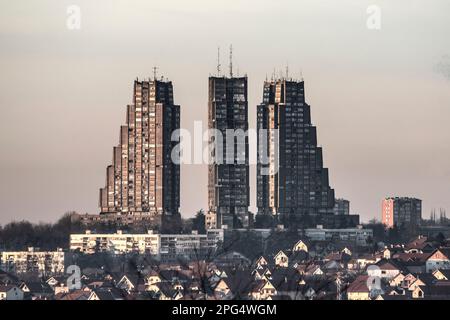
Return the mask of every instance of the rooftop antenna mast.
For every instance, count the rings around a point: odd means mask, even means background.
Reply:
[[[220,45],[217,49],[217,75],[220,76],[220,66],[221,68],[220,59]]]
[[[153,69],[153,79],[156,80],[157,75],[157,71],[158,67],[156,66],[155,66],[151,69]]]
[[[233,71],[232,58],[232,45],[230,45],[229,62],[229,70],[230,76],[232,79],[233,75]]]
[[[289,66],[287,62],[286,67],[286,80],[288,80],[289,76]]]

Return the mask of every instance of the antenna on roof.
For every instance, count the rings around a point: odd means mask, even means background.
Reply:
[[[229,61],[229,69],[230,77],[233,77],[233,72],[232,57],[232,45],[230,45]]]
[[[218,46],[217,51],[217,76],[220,76],[220,66],[221,68],[220,59],[220,46]]]
[[[288,79],[289,75],[289,66],[287,62],[286,67],[286,81]]]
[[[155,66],[151,69],[153,69],[153,79],[156,80],[157,75],[157,71],[158,67],[156,66]]]

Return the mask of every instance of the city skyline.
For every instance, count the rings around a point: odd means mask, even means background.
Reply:
[[[308,103],[312,105],[314,116],[313,125],[319,128],[318,142],[324,151],[324,165],[330,170],[330,183],[336,191],[336,197],[350,200],[352,212],[360,214],[362,222],[379,216],[381,199],[390,196],[409,196],[423,199],[423,217],[428,217],[431,209],[450,208],[448,192],[450,149],[450,134],[446,122],[449,116],[450,82],[434,67],[448,65],[449,41],[445,34],[448,24],[445,14],[450,8],[446,1],[434,1],[435,5],[378,2],[383,11],[383,22],[380,31],[367,30],[366,23],[368,2],[346,7],[322,2],[260,2],[255,10],[251,3],[232,10],[223,2],[212,5],[197,0],[189,7],[179,2],[151,7],[154,20],[146,20],[143,13],[150,7],[142,2],[133,10],[123,8],[123,3],[107,2],[102,6],[79,1],[83,16],[81,30],[72,32],[65,27],[66,3],[47,5],[2,4],[0,37],[2,41],[0,86],[2,158],[0,162],[0,224],[13,220],[54,221],[67,211],[98,213],[98,187],[104,183],[104,166],[111,161],[111,147],[117,143],[117,127],[123,123],[123,106],[130,102],[130,80],[150,76],[154,64],[160,68],[158,74],[168,76],[177,88],[175,100],[183,107],[181,127],[191,129],[195,120],[207,121],[207,76],[215,72],[217,44],[224,48],[233,43],[235,50],[235,71],[249,76],[249,127],[256,127],[256,106],[260,101],[263,80],[273,72],[273,67],[284,73],[287,64],[291,75],[300,78],[300,69],[307,80]],[[192,216],[199,208],[207,209],[207,168],[202,165],[181,165],[181,212],[184,217]],[[203,30],[206,23],[212,23],[219,13],[224,22],[231,17],[248,19],[250,27],[238,28],[219,21],[214,35]],[[256,168],[250,167],[251,211],[256,212]],[[157,47],[144,44],[135,34],[147,35],[168,45]],[[269,31],[263,23],[273,17],[274,25]],[[339,23],[339,28],[323,28],[324,20],[328,25]],[[179,21],[183,30],[171,27],[173,21]],[[273,47],[266,45],[266,39],[275,39]],[[159,23],[167,28],[151,29]],[[286,36],[273,38],[281,30]],[[290,3],[290,13],[282,9]],[[190,181],[200,182],[193,188]],[[222,56],[222,65],[228,60]]]

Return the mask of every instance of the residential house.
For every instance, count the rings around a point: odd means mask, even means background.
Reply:
[[[55,300],[72,300],[81,301],[88,300],[91,294],[92,289],[91,291],[90,289],[85,287],[85,288],[74,290],[67,293],[61,293],[57,295],[55,295]]]
[[[449,260],[450,252],[450,248],[440,248],[442,249],[437,249],[426,258],[425,264],[426,272],[429,273],[434,271],[438,269],[445,270],[449,270],[450,268],[450,258]]]
[[[51,299],[54,294],[54,292],[50,285],[49,286],[46,282],[38,281],[23,281],[19,286],[19,288],[23,291],[25,295],[30,297],[33,301],[37,299],[42,300]]]
[[[292,249],[293,252],[301,251],[308,252],[308,247],[306,243],[302,240],[298,240],[300,241],[296,242]]]
[[[23,300],[24,298],[24,292],[18,287],[14,285],[0,285],[0,300]]]
[[[445,269],[441,270],[442,269],[436,269],[432,274],[437,280],[446,281],[450,281],[450,271],[449,269]]]
[[[410,273],[406,273],[406,275],[402,272],[400,272],[393,278],[389,281],[389,285],[392,287],[398,287],[406,289],[410,287],[411,284],[417,280],[417,279],[414,275]]]
[[[250,290],[250,297],[254,300],[265,300],[271,296],[276,294],[276,290],[275,288],[269,280],[263,279],[262,280],[258,280],[254,281],[252,288]]]
[[[96,300],[94,301],[103,300],[107,300],[105,301],[112,300],[124,300],[123,296],[124,296],[123,292],[119,289],[113,288],[100,288],[92,290],[87,300]]]
[[[409,243],[405,245],[404,250],[407,253],[430,253],[434,251],[435,247],[432,242],[428,241],[428,238],[424,236],[418,236],[418,237]]]
[[[372,298],[376,298],[379,294],[384,294],[382,287],[376,284],[374,279],[367,275],[360,275],[354,280],[346,290],[347,294],[347,300],[371,300]]]
[[[389,281],[390,280],[394,278],[400,273],[401,269],[392,261],[384,260],[384,259],[377,262],[377,263],[373,265],[369,265],[366,270],[368,275],[371,277],[378,277],[381,279],[385,279]]]
[[[397,253],[393,255],[393,260],[396,261],[404,267],[411,273],[422,273],[426,272],[426,261],[430,255],[429,253],[412,252],[408,253]]]
[[[417,299],[439,300],[449,300],[450,298],[450,286],[417,286],[412,292],[412,298]]]
[[[221,278],[218,283],[214,289],[214,293],[217,298],[222,299],[246,299],[250,296],[250,292],[253,287],[253,282],[256,281],[252,278],[251,273],[245,270],[236,270],[233,272],[229,272],[227,277]]]
[[[283,267],[288,267],[289,263],[289,258],[287,254],[281,250],[274,256],[274,262],[276,266]]]

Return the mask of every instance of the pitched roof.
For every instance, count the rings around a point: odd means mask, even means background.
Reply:
[[[22,283],[21,288],[22,288],[24,284],[29,290],[31,294],[35,294],[40,293],[50,294],[54,292],[53,291],[51,287],[45,282],[40,282],[34,281],[32,282],[26,281]]]
[[[260,279],[262,280],[257,280],[253,281],[253,282],[249,291],[252,292],[259,292],[266,284],[267,282],[268,281]]]
[[[232,273],[228,274],[228,277],[221,279],[224,281],[235,297],[243,297],[247,296],[252,287],[253,279],[248,271],[244,270],[239,270]]]
[[[7,292],[12,289],[16,287],[17,289],[17,286],[15,285],[10,284],[8,285],[0,285],[0,292]]]
[[[300,251],[296,251],[292,252],[290,256],[289,257],[289,262],[290,264],[302,262],[308,258],[308,253],[302,250]]]
[[[81,289],[80,290],[76,290],[69,293],[62,293],[55,296],[56,299],[59,300],[86,300],[88,299],[90,295],[90,291],[85,291]]]
[[[124,296],[122,292],[119,290],[115,288],[99,288],[101,289],[96,289],[93,291],[97,296],[100,300],[119,300],[123,299]]]
[[[162,294],[163,294],[167,297],[173,298],[179,291],[174,289],[170,282],[160,282],[156,284],[156,285]]]
[[[301,276],[297,270],[293,268],[278,268],[274,270],[271,276],[270,281],[277,291],[283,292],[296,291],[298,290],[299,283],[301,279]]]
[[[424,248],[427,244],[427,242],[428,238],[424,236],[418,236],[418,237],[405,245],[405,249],[409,250],[412,249],[420,249]]]
[[[420,279],[426,286],[432,286],[436,281],[436,279],[432,274],[428,273],[420,273],[422,274],[417,274],[416,279]]]
[[[448,280],[450,280],[450,270],[446,269],[440,269],[436,270],[433,274],[439,272]]]
[[[369,293],[370,291],[367,285],[367,280],[368,282],[369,276],[367,275],[360,275],[353,281],[347,289],[347,292],[353,292],[357,293],[358,292]]]
[[[395,253],[392,258],[395,260],[399,260],[400,261],[406,265],[421,265],[425,264],[427,259],[431,256],[431,253]]]
[[[337,292],[337,288],[336,283],[333,279],[308,279],[306,283],[307,287],[314,289],[314,291],[318,294],[321,292],[331,293],[335,293]]]
[[[375,265],[377,265],[380,269],[385,270],[401,270],[401,266],[400,268],[394,261],[382,259],[383,260],[378,261]]]
[[[442,247],[438,249],[440,250],[438,251],[441,251],[449,260],[450,258],[450,247]]]

